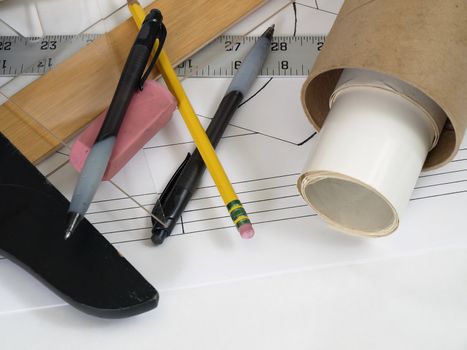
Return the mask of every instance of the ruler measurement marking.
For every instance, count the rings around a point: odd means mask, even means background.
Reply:
[[[6,64],[1,75],[10,76],[21,74],[27,74],[34,75],[43,74],[50,70],[57,62],[55,53],[59,56],[70,47],[75,51],[98,38],[101,34],[82,34],[78,35],[59,35],[45,36],[41,38],[23,38],[16,36],[8,36],[0,37],[4,47],[6,41],[12,42],[10,50],[0,50],[0,63],[4,60]],[[206,47],[175,68],[176,73],[180,76],[192,75],[198,77],[232,77],[238,69],[238,61],[242,60],[259,37],[251,36],[225,35],[219,37]],[[309,68],[319,53],[318,49],[325,40],[325,36],[319,35],[309,35],[305,36],[280,36],[274,37],[271,52],[260,73],[261,76],[303,76],[308,74]],[[56,42],[52,44],[48,44],[52,41]]]

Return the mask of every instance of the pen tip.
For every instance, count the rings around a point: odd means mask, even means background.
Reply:
[[[246,223],[237,228],[239,232],[241,237],[244,239],[249,239],[253,237],[255,233],[255,232],[251,223]]]
[[[266,30],[262,35],[262,37],[264,37],[270,40],[272,40],[273,35],[275,26],[275,24],[272,25],[266,29]]]
[[[67,231],[66,229],[64,239],[66,240],[71,237],[72,231],[74,231],[70,228],[67,228]]]
[[[69,239],[76,229],[78,225],[82,219],[82,216],[79,214],[78,213],[70,212],[69,214],[68,221],[68,225],[65,231],[65,235],[64,238],[65,240]]]

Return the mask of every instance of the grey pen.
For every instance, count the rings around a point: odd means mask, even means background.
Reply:
[[[270,47],[274,30],[274,25],[272,25],[260,37],[244,59],[227,90],[213,118],[206,131],[212,146],[216,147],[230,120],[240,104],[250,89],[260,71],[263,64],[270,51]],[[205,167],[204,163],[198,151],[196,149],[193,154],[189,154],[172,177],[160,197],[160,201],[156,205],[153,210],[154,215],[162,211],[166,219],[165,226],[153,220],[152,240],[154,244],[161,244],[167,236],[169,236],[192,195],[204,171]],[[251,235],[251,231],[245,233]]]
[[[142,88],[143,84],[156,60],[165,39],[166,32],[162,22],[162,16],[160,11],[153,9],[146,17],[131,49],[125,64],[113,98],[102,126],[95,142],[85,162],[73,194],[68,212],[68,226],[65,232],[65,239],[69,238],[83,218],[94,196],[101,181],[112,153],[116,138],[132,97],[138,88]],[[149,58],[156,39],[159,39],[159,48],[149,66],[148,70],[144,73]]]

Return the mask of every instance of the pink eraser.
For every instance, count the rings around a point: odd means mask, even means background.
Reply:
[[[152,80],[145,82],[143,90],[136,92],[131,101],[119,131],[117,138],[110,160],[102,180],[109,180],[160,130],[161,130],[170,119],[176,107],[176,101],[172,94],[162,85]],[[104,120],[107,110],[100,114],[80,135],[73,145],[71,151],[70,158],[70,162],[76,170],[80,172],[99,132]]]
[[[243,239],[250,239],[254,236],[255,232],[253,228],[252,224],[243,224],[238,228],[240,235]]]

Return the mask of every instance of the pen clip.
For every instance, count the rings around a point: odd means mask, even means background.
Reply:
[[[188,162],[192,154],[188,152],[186,157],[184,160],[175,172],[164,189],[159,198],[162,205],[165,205],[165,202],[168,196],[173,188],[184,168]]]
[[[160,21],[153,19],[152,21],[156,22],[156,25],[159,25],[159,28],[157,36],[157,40],[154,44],[154,45],[158,45],[155,51],[152,59],[151,62],[146,70],[143,74],[139,84],[139,89],[142,90],[144,84],[155,65],[165,42],[166,37],[167,33],[165,26],[162,22],[160,19]]]

